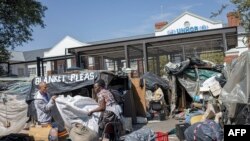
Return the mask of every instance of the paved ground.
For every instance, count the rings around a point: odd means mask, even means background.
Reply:
[[[132,127],[136,130],[140,128],[147,127],[153,130],[154,131],[168,132],[169,131],[174,128],[175,128],[175,125],[180,122],[174,119],[169,119],[164,121],[160,121],[154,120],[156,121],[150,121],[146,124],[137,124]]]
[[[156,132],[158,131],[162,132],[166,132],[170,131],[170,130],[175,128],[175,125],[179,123],[183,123],[183,121],[179,121],[174,119],[167,119],[169,120],[161,121],[150,121],[146,124],[139,124],[133,125],[133,129],[136,130],[140,129],[141,128],[147,127],[151,129]],[[170,137],[169,135],[169,140],[172,141],[178,141],[178,139],[175,135],[171,135]]]
[[[133,125],[133,129],[134,131],[139,129],[142,128],[148,127],[149,128],[156,132],[158,131],[163,132],[167,132],[176,127],[174,126],[179,123],[183,123],[182,122],[174,119],[167,119],[169,120],[161,121],[150,121],[146,124],[139,124]],[[171,135],[170,137],[169,135],[169,141],[179,141],[177,137],[175,135]],[[28,134],[28,131],[24,130],[22,130],[21,133],[25,133]]]

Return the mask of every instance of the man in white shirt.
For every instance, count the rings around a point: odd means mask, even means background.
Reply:
[[[35,105],[37,113],[37,118],[39,123],[43,125],[46,125],[51,123],[52,116],[51,115],[51,110],[52,108],[55,104],[55,100],[57,96],[53,96],[50,98],[47,92],[47,84],[45,82],[41,82],[39,85],[39,91],[36,93],[35,98]]]

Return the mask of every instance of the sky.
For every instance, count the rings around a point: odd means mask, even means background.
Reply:
[[[211,12],[215,12],[219,10],[222,4],[229,4],[226,10],[224,10],[222,14],[212,19],[222,21],[227,24],[226,13],[234,9],[228,0],[37,0],[39,1],[48,8],[45,12],[45,16],[43,20],[46,25],[45,28],[37,27],[33,27],[33,40],[15,48],[16,51],[25,51],[46,48],[50,48],[54,46],[63,39],[67,35],[85,43],[110,39],[146,34],[154,33],[154,23],[164,21],[170,22],[183,13],[183,12],[188,11],[201,16],[208,18],[211,16]]]

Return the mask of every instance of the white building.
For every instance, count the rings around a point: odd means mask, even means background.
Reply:
[[[185,12],[176,18],[171,22],[164,25],[163,25],[155,30],[155,36],[169,35],[174,34],[179,34],[193,32],[207,30],[219,28],[222,28],[223,26],[222,22],[214,21],[197,15],[189,12]]]
[[[67,48],[69,48],[88,45],[85,43],[83,43],[69,36],[64,37],[61,41],[51,48],[42,49],[27,51],[21,52],[15,51],[11,51],[11,57],[9,61],[10,65],[10,74],[21,76],[37,76],[37,57],[44,58],[45,60],[44,62],[43,60],[44,75],[50,74],[54,71],[60,73],[64,72],[65,67],[64,69],[66,63],[68,68],[73,67],[77,66],[76,65],[75,57],[71,55],[71,58],[67,59],[64,58],[64,56],[68,56],[71,54],[66,53]],[[7,70],[7,65],[5,64],[3,68]],[[67,60],[67,62],[64,61]],[[50,61],[45,61],[48,60]]]

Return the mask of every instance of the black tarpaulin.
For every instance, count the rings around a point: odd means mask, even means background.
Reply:
[[[167,90],[169,88],[169,84],[167,83],[170,83],[166,81],[160,77],[155,74],[151,72],[148,72],[144,74],[141,78],[141,79],[145,79],[146,81],[146,89],[151,90],[155,89],[153,87],[153,85],[156,83],[160,85],[162,89]]]
[[[88,71],[90,72],[85,72],[70,74],[55,75],[40,77],[36,77],[32,80],[32,84],[30,92],[27,96],[26,101],[28,101],[33,100],[35,95],[38,90],[38,86],[40,82],[47,82],[48,92],[50,95],[56,95],[68,92],[79,89],[85,87],[93,85],[95,81],[96,81],[101,78],[102,79],[106,82],[106,84],[107,86],[114,76],[114,74],[110,72],[104,71]]]

